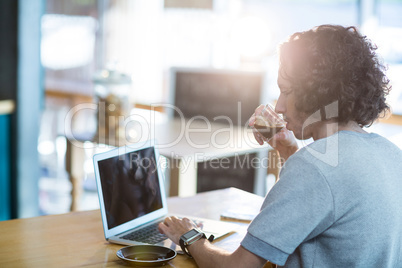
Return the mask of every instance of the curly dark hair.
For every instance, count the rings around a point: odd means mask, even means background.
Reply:
[[[386,69],[377,56],[375,52],[377,48],[366,36],[361,35],[355,27],[346,27],[335,25],[322,25],[308,31],[295,33],[284,43],[280,47],[280,67],[292,85],[292,89],[296,95],[296,109],[305,114],[311,114],[338,100],[338,116],[336,120],[340,123],[346,123],[350,121],[355,121],[361,126],[369,126],[378,118],[385,115],[390,109],[385,100],[391,89],[388,79],[385,74]],[[286,60],[292,61],[292,77],[286,70]]]

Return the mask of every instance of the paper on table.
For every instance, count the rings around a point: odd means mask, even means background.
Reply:
[[[254,210],[252,208],[250,211],[250,207],[246,207],[242,207],[232,208],[227,210],[221,213],[221,220],[233,221],[237,221],[249,223],[254,219],[259,212],[258,208]]]

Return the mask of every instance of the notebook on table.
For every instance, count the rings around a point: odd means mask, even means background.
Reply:
[[[157,224],[169,216],[167,205],[163,174],[161,166],[161,159],[155,146],[155,139],[146,141],[127,146],[117,148],[110,151],[94,155],[93,159],[95,175],[102,219],[105,238],[109,242],[125,245],[134,245],[149,244],[160,245],[175,249],[180,249],[169,239],[157,231]],[[191,217],[189,218],[195,221],[207,236],[214,235],[216,239],[236,230],[236,225],[227,222]]]

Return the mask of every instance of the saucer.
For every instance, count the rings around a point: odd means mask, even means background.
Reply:
[[[153,245],[137,245],[133,246],[129,246],[119,249],[116,254],[119,258],[130,264],[134,265],[143,266],[156,266],[165,265],[169,261],[175,258],[177,254],[176,251],[166,247]]]

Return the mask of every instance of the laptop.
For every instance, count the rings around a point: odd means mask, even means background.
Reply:
[[[180,253],[180,248],[164,235],[160,234],[157,229],[157,224],[169,216],[168,212],[162,167],[163,162],[158,153],[154,140],[148,140],[142,142],[114,149],[110,151],[97,154],[93,157],[96,182],[105,238],[110,242],[125,245],[136,245],[149,244],[165,246],[176,250]],[[232,223],[199,218],[189,216],[207,236],[213,235],[218,238],[235,231],[236,225]],[[182,215],[175,215],[179,217],[185,217]]]

